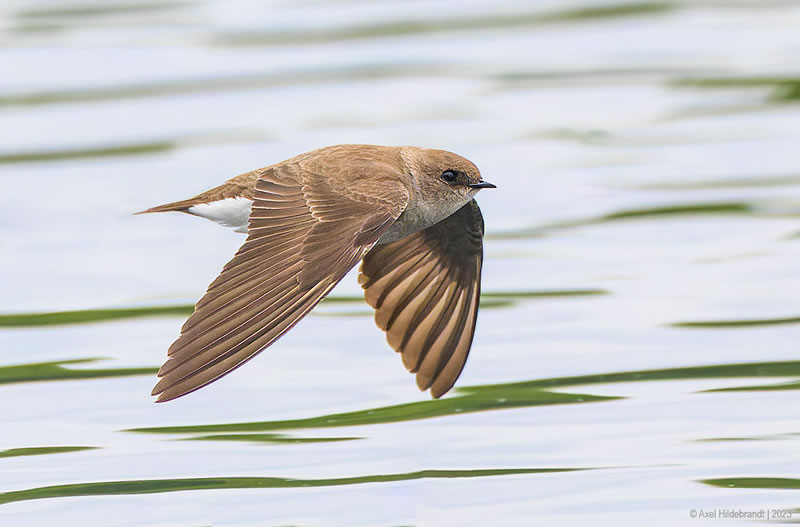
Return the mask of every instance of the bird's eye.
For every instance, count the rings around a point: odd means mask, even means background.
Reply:
[[[449,184],[455,183],[458,177],[456,172],[449,170],[445,171],[441,174],[441,179]]]

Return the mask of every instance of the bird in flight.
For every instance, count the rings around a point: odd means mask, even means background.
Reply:
[[[482,261],[483,218],[473,196],[481,189],[496,187],[483,180],[475,164],[451,152],[424,148],[363,145],[337,145],[308,152],[270,166],[245,173],[193,198],[150,208],[140,213],[177,211],[203,217],[248,234],[244,244],[209,287],[182,328],[179,338],[170,346],[153,393],[159,403],[183,396],[223,377],[268,347],[306,316],[360,260],[359,278],[367,303],[376,310],[375,320],[409,371],[416,374],[417,387],[438,399],[452,387],[462,371],[472,343],[478,310]]]

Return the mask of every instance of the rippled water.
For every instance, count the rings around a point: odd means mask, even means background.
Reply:
[[[800,505],[798,390],[800,386],[800,147],[800,3],[789,1],[703,0],[692,2],[509,1],[317,2],[73,2],[11,0],[0,5],[0,284],[0,401],[0,524],[5,525],[270,525],[695,525],[690,511],[797,509]],[[194,302],[244,238],[205,221],[180,215],[131,216],[133,211],[196,194],[234,175],[319,146],[349,142],[418,145],[451,149],[473,160],[499,189],[479,196],[487,227],[483,304],[471,358],[455,391],[437,402],[420,393],[375,326],[352,276],[298,328],[247,367],[184,399],[156,406],[149,395],[156,369]],[[717,518],[713,525],[742,524],[748,520]]]

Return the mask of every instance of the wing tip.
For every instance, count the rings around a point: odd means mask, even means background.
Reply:
[[[436,386],[436,379],[423,379],[421,380],[419,375],[417,375],[417,385],[420,391],[424,392],[429,390],[429,394],[433,400],[439,399],[453,388],[454,383],[444,388]]]
[[[158,398],[156,402],[162,402],[164,398],[163,397],[164,388],[161,387],[161,378],[157,383],[152,390],[150,395],[153,396],[158,396]]]
[[[430,394],[433,399],[438,399],[450,391],[455,383],[455,381],[448,386],[443,388],[442,387],[432,386],[430,390]]]
[[[157,385],[155,386],[151,392],[150,396],[155,397],[157,397],[155,401],[154,402],[156,403],[160,403],[165,402],[169,399],[164,398],[163,390],[160,390]]]
[[[156,404],[165,403],[173,400],[181,396],[179,395],[171,396],[167,396],[162,392],[158,394],[150,394],[153,395],[158,395],[157,399],[154,401]]]
[[[168,402],[181,397],[190,393],[198,388],[170,393],[172,386],[172,384],[162,387],[163,379],[152,389],[151,396],[157,396],[155,403],[161,403]]]

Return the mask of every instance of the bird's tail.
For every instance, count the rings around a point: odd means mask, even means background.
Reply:
[[[190,207],[196,204],[195,200],[184,200],[165,204],[149,208],[145,210],[134,213],[134,215],[150,213],[175,211],[180,212],[187,212]]]

